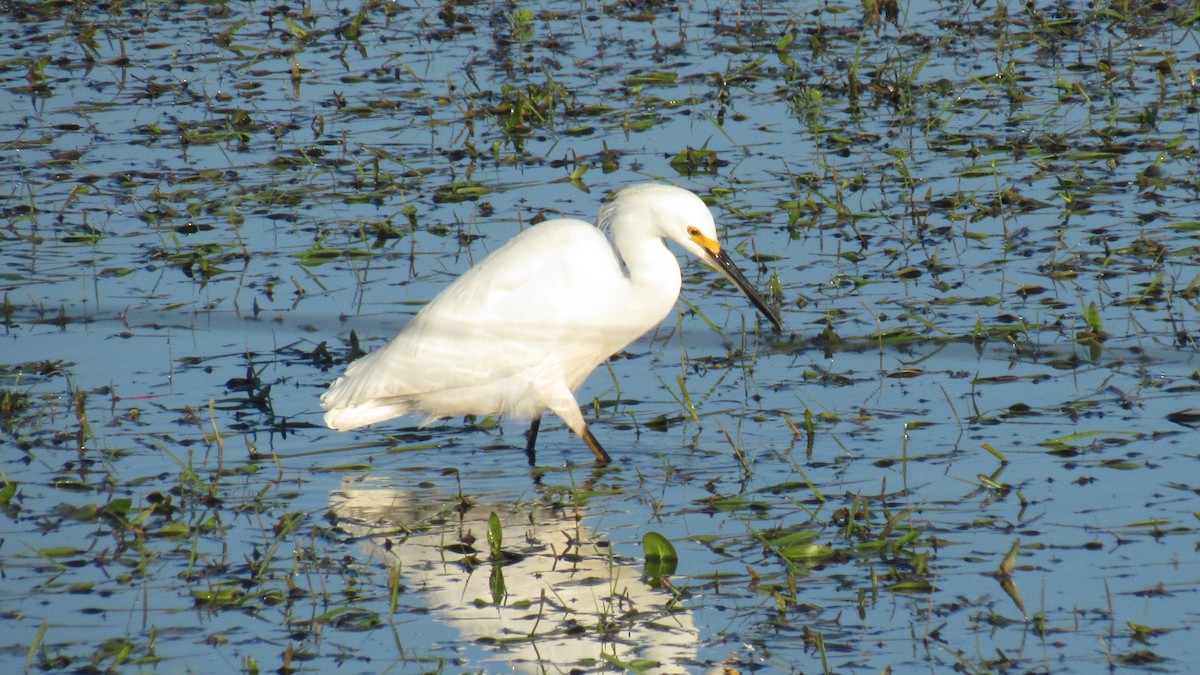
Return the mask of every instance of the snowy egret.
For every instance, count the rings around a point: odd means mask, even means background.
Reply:
[[[528,228],[458,278],[431,301],[386,346],[352,363],[321,397],[325,425],[336,430],[350,430],[412,413],[427,415],[426,423],[453,415],[498,414],[532,420],[526,448],[531,465],[542,413],[550,409],[586,442],[600,464],[611,458],[587,427],[573,393],[597,366],[663,321],[674,305],[681,290],[681,270],[675,257],[663,241],[671,239],[729,279],[778,330],[783,326],[777,313],[750,284],[718,243],[714,219],[706,204],[689,190],[661,184],[640,184],[620,189],[612,200],[601,208],[596,226],[577,219],[553,219]]]

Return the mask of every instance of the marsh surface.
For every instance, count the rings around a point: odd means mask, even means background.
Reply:
[[[8,3],[0,20],[0,210],[0,505],[0,660],[11,670],[312,671],[699,670],[1092,672],[1107,667],[1185,672],[1200,654],[1198,307],[1200,300],[1200,44],[1196,3],[810,3],[801,10],[779,3],[315,3]],[[707,198],[736,260],[781,309],[789,331],[775,335],[717,274],[690,264],[678,313],[593,376],[580,392],[591,427],[617,461],[599,470],[581,441],[547,418],[536,470],[524,464],[522,422],[454,419],[420,430],[415,418],[343,435],[322,428],[316,399],[355,349],[379,346],[448,281],[532,222],[562,214],[591,219],[607,192],[644,179],[673,181]],[[652,530],[672,541],[681,558],[673,574],[643,561],[642,540]]]

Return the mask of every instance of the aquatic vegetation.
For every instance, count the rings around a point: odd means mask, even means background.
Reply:
[[[8,94],[0,124],[0,504],[4,665],[48,672],[155,669],[426,671],[555,665],[591,670],[931,670],[1091,672],[1109,666],[1185,672],[1195,657],[1197,346],[1200,284],[1195,3],[987,3],[878,0],[847,4],[545,3],[317,3],[302,6],[217,3],[10,3],[0,20],[0,86]],[[790,335],[754,335],[731,287],[688,268],[680,313],[616,358],[631,361],[592,378],[580,403],[625,459],[601,474],[567,463],[574,442],[562,429],[545,429],[542,468],[523,467],[521,430],[490,418],[390,428],[348,439],[319,430],[316,399],[334,369],[392,333],[448,280],[529,224],[581,209],[620,185],[673,179],[706,198],[755,281],[786,314]]]

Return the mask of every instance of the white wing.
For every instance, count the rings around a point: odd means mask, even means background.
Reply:
[[[321,397],[327,424],[334,429],[351,429],[416,411],[434,418],[454,415],[498,413],[526,417],[545,411],[550,389],[565,385],[573,391],[598,364],[657,324],[661,316],[649,322],[631,307],[630,285],[605,235],[590,224],[576,220],[553,220],[526,230],[456,280],[423,309],[388,345],[350,365],[346,373]]]

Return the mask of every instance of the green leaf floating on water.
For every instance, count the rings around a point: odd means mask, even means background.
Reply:
[[[675,549],[669,540],[659,533],[651,531],[645,534],[642,542],[646,561],[677,561],[678,557]]]
[[[674,547],[669,540],[659,533],[651,531],[645,534],[642,540],[645,560],[644,572],[646,577],[653,580],[657,580],[675,573],[678,562],[678,556]]]
[[[492,559],[501,557],[502,533],[502,525],[499,517],[495,512],[491,512],[488,521],[487,539]]]
[[[833,556],[835,552],[831,546],[824,544],[820,544],[810,542],[792,545],[787,547],[781,551],[781,555],[791,561],[796,562],[817,562]]]
[[[0,505],[8,505],[16,493],[17,486],[16,482],[6,481],[0,487]]]

